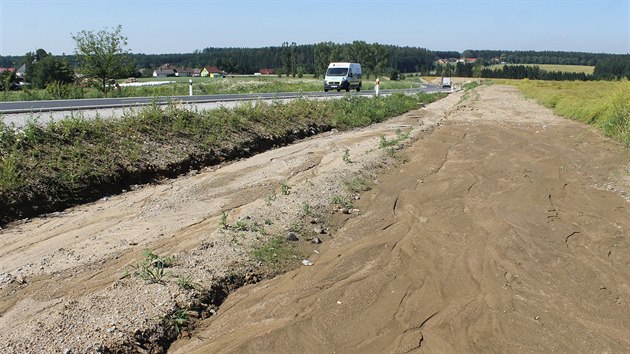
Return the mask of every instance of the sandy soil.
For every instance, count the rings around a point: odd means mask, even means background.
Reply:
[[[351,197],[343,184],[361,173],[371,181],[378,181],[374,172],[398,162],[378,147],[381,137],[394,140],[402,130],[414,136],[436,124],[443,118],[442,108],[434,111],[415,111],[372,127],[343,133],[331,132],[220,167],[193,172],[174,180],[167,180],[59,213],[12,224],[0,232],[0,352],[84,352],[113,350],[132,351],[159,351],[165,344],[163,322],[180,309],[195,308],[213,286],[237,275],[245,274],[245,281],[253,281],[270,271],[250,256],[251,251],[262,242],[276,235],[286,237],[288,230],[300,228],[299,248],[309,251],[318,246],[308,241],[317,236],[325,243],[333,238],[328,216],[340,213],[331,202],[333,196]],[[152,282],[142,278],[145,249],[161,257],[173,257],[174,265]],[[337,219],[344,220],[360,212],[356,209]],[[194,285],[193,289],[181,289],[181,280]],[[325,234],[315,234],[315,228],[324,229]]]
[[[425,135],[406,152],[409,162],[391,172],[359,203],[367,212],[349,221],[338,233],[335,241],[324,245],[313,267],[299,269],[274,279],[238,290],[223,304],[218,314],[201,325],[190,339],[182,339],[172,347],[174,353],[243,352],[626,352],[630,346],[630,216],[628,200],[629,151],[603,137],[591,128],[553,116],[550,112],[524,99],[509,87],[482,87],[449,112],[446,124]]]
[[[265,270],[249,256],[252,248],[273,235],[283,235],[297,223],[303,223],[299,241],[314,264],[255,285],[248,285],[230,295],[212,318],[197,321],[195,330],[169,347],[174,352],[402,352],[415,350],[473,352],[621,352],[630,347],[630,214],[629,210],[630,175],[628,150],[607,139],[592,128],[559,118],[523,97],[512,87],[492,86],[451,94],[448,98],[379,125],[346,133],[332,132],[221,167],[199,171],[53,215],[10,225],[0,232],[0,352],[90,352],[116,350],[139,352],[160,350],[160,330],[176,309],[193,308],[201,294],[236,270],[255,275]],[[349,194],[343,185],[359,173],[369,177],[373,189],[358,196],[350,215],[339,213],[331,202],[332,196]],[[136,275],[146,248],[161,256],[173,256],[174,264],[158,282],[151,283]],[[396,152],[405,156],[405,164],[378,148],[381,136],[395,139],[397,130],[410,131],[409,146]],[[183,278],[197,285],[191,290],[177,285]],[[324,234],[314,235],[312,225],[329,230]],[[324,241],[320,246],[307,241],[317,235]]]

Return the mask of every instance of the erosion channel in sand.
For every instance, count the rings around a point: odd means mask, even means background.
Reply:
[[[173,352],[439,352],[621,352],[630,348],[630,271],[628,182],[628,153],[623,147],[602,137],[595,129],[554,116],[507,87],[482,87],[447,112],[446,124],[426,134],[404,153],[409,161],[390,173],[357,206],[368,211],[346,223],[334,241],[324,245],[313,267],[297,269],[283,276],[238,290],[223,304],[217,315],[207,320],[189,339],[182,339],[172,347]]]

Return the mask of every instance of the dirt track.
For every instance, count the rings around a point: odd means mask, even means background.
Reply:
[[[628,152],[591,128],[556,117],[506,87],[486,87],[477,91],[447,117],[447,124],[426,135],[405,152],[410,161],[384,179],[360,205],[369,211],[345,224],[334,243],[325,244],[313,267],[298,269],[275,279],[241,289],[225,301],[217,316],[212,317],[188,339],[181,340],[172,347],[174,352],[412,352],[626,352],[630,345],[630,206],[623,196],[628,196]]]
[[[285,232],[300,216],[305,204],[326,215],[331,213],[330,196],[343,193],[343,181],[358,173],[392,165],[377,148],[380,136],[394,137],[398,128],[410,132],[416,143],[402,151],[408,161],[374,180],[379,181],[354,204],[357,210],[340,229],[321,236],[324,241],[309,258],[315,264],[240,290],[229,296],[216,315],[199,322],[196,330],[170,347],[173,352],[403,352],[417,350],[432,352],[623,352],[630,348],[630,207],[630,156],[627,149],[601,136],[595,129],[554,116],[547,110],[525,99],[513,88],[489,85],[465,94],[459,92],[425,108],[372,127],[345,133],[332,132],[244,160],[69,210],[55,217],[39,218],[0,230],[0,352],[87,352],[107,348],[132,348],[140,333],[152,333],[168,310],[188,306],[195,293],[177,288],[175,277],[187,276],[205,288],[243,263],[260,236],[252,231],[233,233],[219,228],[222,211],[229,211],[228,224],[272,221],[267,233]],[[151,284],[122,274],[138,263],[145,248],[162,255],[176,255],[176,264],[164,282]],[[281,183],[291,187],[291,194],[273,193]],[[352,163],[343,162],[344,151],[349,151]]]

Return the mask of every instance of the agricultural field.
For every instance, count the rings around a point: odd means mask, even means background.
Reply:
[[[506,64],[510,65],[538,66],[540,69],[551,72],[557,72],[580,73],[584,73],[588,75],[592,75],[594,71],[595,67],[593,66],[569,65],[542,64]],[[490,69],[498,69],[503,68],[504,64],[497,64],[490,66]]]

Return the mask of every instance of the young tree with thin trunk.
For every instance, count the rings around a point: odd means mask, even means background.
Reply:
[[[99,87],[107,97],[108,87],[108,81],[122,77],[129,73],[132,65],[129,57],[130,51],[127,47],[127,37],[122,35],[122,26],[119,25],[110,32],[107,28],[98,32],[88,31],[82,31],[72,36],[76,43],[75,54],[80,67],[81,74],[88,78],[98,79]]]

